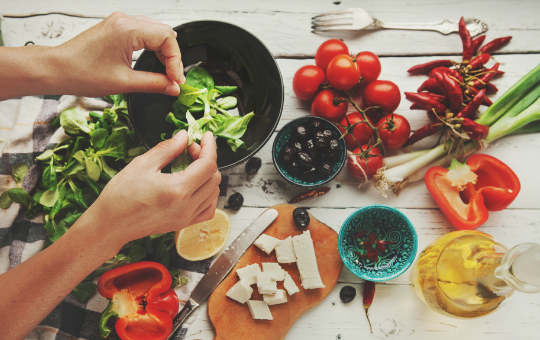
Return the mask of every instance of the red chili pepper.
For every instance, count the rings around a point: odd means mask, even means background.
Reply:
[[[478,51],[479,47],[481,46],[484,41],[486,37],[485,35],[481,35],[474,39],[473,38],[472,47],[473,55],[475,55]]]
[[[353,237],[356,239],[357,239],[365,235],[368,232],[365,230],[363,230],[361,231]]]
[[[493,103],[486,95],[483,100],[481,105],[488,106],[488,107],[492,105]],[[473,87],[470,87],[466,90],[468,91],[474,95],[476,96],[478,94],[479,90]]]
[[[465,117],[461,123],[461,128],[471,139],[476,140],[481,140],[486,138],[489,132],[489,126],[479,124],[470,119],[466,118]]]
[[[447,73],[458,80],[458,81],[463,82],[463,78],[462,77],[457,70],[444,67],[440,67],[436,68],[431,71],[430,72],[428,76],[431,78],[435,77],[434,76],[434,73],[438,72]]]
[[[443,93],[449,101],[449,106],[451,111],[455,113],[459,112],[461,109],[463,99],[462,98],[462,93],[461,88],[458,82],[446,73],[440,72],[434,72],[434,76],[437,80],[441,89]]]
[[[438,99],[434,98],[433,96],[426,93],[420,93],[404,92],[407,99],[420,105],[425,109],[429,111],[435,110],[436,114],[439,115],[443,113],[447,110],[447,107],[441,103]]]
[[[177,295],[171,288],[172,278],[166,267],[156,262],[142,261],[113,269],[102,275],[98,282],[97,289],[100,294],[111,301],[101,316],[100,323],[100,332],[103,337],[109,336],[111,330],[106,324],[109,318],[113,316],[118,318],[115,326],[116,332],[122,340],[164,340],[171,334],[173,327],[173,319],[178,312],[179,304]]]
[[[479,52],[484,53],[491,53],[499,49],[508,43],[512,38],[512,36],[506,36],[508,37],[503,37],[495,39],[492,41],[488,43],[481,48],[480,48]]]
[[[421,105],[417,103],[413,103],[410,108],[412,110],[425,110]]]
[[[428,62],[424,64],[417,65],[410,68],[407,72],[411,74],[427,74],[433,69],[437,67],[450,67],[454,65],[454,62],[450,60],[437,60],[429,62]]]
[[[469,103],[466,107],[461,110],[456,116],[458,118],[473,118],[484,99],[486,90],[482,88]]]
[[[496,74],[495,72],[495,77],[498,77],[503,75],[506,73],[503,71],[497,70]]]
[[[498,88],[493,84],[489,82],[490,83],[487,83],[485,87],[486,91],[487,92],[491,93],[495,93],[498,92]]]
[[[466,23],[463,17],[461,17],[458,27],[459,34],[462,41],[463,51],[463,62],[469,62],[473,55],[473,52],[472,47],[473,49],[472,39],[468,30],[466,27]]]
[[[500,64],[498,62],[481,77],[477,80],[472,81],[470,85],[475,88],[479,90],[485,87],[486,83],[487,83],[493,79]]]
[[[484,54],[482,54],[472,59],[468,66],[467,66],[470,70],[474,70],[479,68],[486,64],[490,59],[491,57],[491,55],[486,53]]]
[[[363,298],[363,305],[365,312],[370,328],[371,333],[373,333],[371,324],[368,313],[368,309],[369,309],[373,302],[375,291],[375,283],[371,281],[365,281],[364,283]]]
[[[427,137],[435,134],[441,130],[443,126],[442,123],[432,123],[424,126],[417,130],[411,135],[407,141],[402,147],[406,147],[415,143]]]
[[[330,191],[331,188],[327,187],[320,187],[322,188],[318,188],[310,190],[299,195],[292,199],[289,203],[296,203],[306,199],[316,197],[324,194]]]
[[[518,177],[506,164],[491,156],[483,154],[477,154],[469,157],[466,163],[460,163],[454,159],[449,169],[436,166],[429,169],[425,176],[425,183],[432,197],[452,226],[458,229],[471,230],[481,225],[488,219],[489,211],[500,211],[509,206],[517,196],[520,190],[520,183]],[[472,176],[471,172],[478,177]]]
[[[434,78],[429,78],[423,83],[422,83],[420,87],[417,90],[417,92],[427,91],[433,93],[442,94],[441,90],[439,87],[437,80]]]

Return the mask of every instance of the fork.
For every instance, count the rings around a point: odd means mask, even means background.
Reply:
[[[394,24],[386,23],[374,18],[361,8],[352,8],[318,15],[312,18],[312,25],[313,33],[340,30],[361,30],[366,28],[385,29],[416,30],[428,30],[437,31],[443,34],[448,34],[458,32],[458,21],[450,20],[446,19],[439,22],[431,23],[398,23]],[[472,36],[487,32],[488,26],[486,23],[476,18],[466,18],[467,28]]]

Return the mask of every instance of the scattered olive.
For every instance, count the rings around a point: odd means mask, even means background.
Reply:
[[[319,171],[322,177],[323,176],[327,177],[330,176],[332,173],[332,169],[333,171],[332,165],[331,165],[328,163],[322,163],[320,166]]]
[[[331,158],[329,159],[335,160],[339,155],[339,144],[337,140],[333,139],[334,140],[330,140],[329,144],[326,150],[327,151],[327,155]]]
[[[295,142],[292,146],[293,149],[295,153],[299,153],[303,151],[303,148],[301,143],[299,142]]]
[[[354,299],[356,295],[356,290],[354,287],[350,286],[344,286],[340,291],[340,299],[341,299],[343,303],[349,303],[354,300]]]
[[[297,163],[293,161],[290,165],[288,169],[289,173],[293,175],[295,175],[299,174],[300,170],[298,165]]]
[[[294,139],[297,141],[302,143],[303,142],[307,139],[307,132],[305,127],[300,125],[298,126],[297,126],[294,132]]]
[[[240,209],[242,207],[244,200],[244,199],[241,193],[237,192],[230,196],[228,200],[228,204],[229,208],[236,211]]]
[[[323,131],[324,136],[328,139],[329,139],[329,140],[333,138],[333,134],[331,130],[327,129]]]
[[[313,140],[312,139],[308,139],[305,144],[305,151],[312,159],[315,158],[316,154],[316,152]]]
[[[245,166],[245,169],[246,173],[251,174],[256,174],[261,167],[262,163],[261,159],[257,157],[252,157],[252,158],[248,160]]]
[[[310,218],[308,213],[305,208],[298,207],[300,208],[296,208],[293,212],[293,218],[298,227],[305,228],[309,225],[310,221]]]
[[[317,132],[323,129],[321,122],[318,120],[314,120],[308,127],[308,133],[309,135],[313,135]]]
[[[315,146],[319,148],[320,149],[324,149],[328,146],[329,142],[329,140],[324,134],[322,131],[318,131],[320,132],[315,133],[314,142]]]

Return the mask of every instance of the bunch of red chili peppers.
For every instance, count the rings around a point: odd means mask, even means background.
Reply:
[[[374,232],[367,234],[367,230],[363,230],[354,236],[355,239],[361,239],[360,243],[365,251],[363,253],[355,251],[361,258],[366,259],[373,262],[377,262],[380,254],[386,252],[386,245],[397,243],[395,242],[381,240],[377,240]]]
[[[490,127],[474,122],[480,105],[490,106],[492,102],[485,94],[497,92],[497,87],[489,82],[496,76],[505,73],[498,70],[499,62],[489,69],[484,66],[491,58],[491,53],[499,49],[511,40],[512,36],[498,38],[481,47],[484,40],[485,34],[473,39],[466,27],[465,19],[462,17],[459,23],[459,34],[461,38],[463,47],[463,61],[459,63],[451,60],[438,60],[414,66],[407,71],[411,74],[426,74],[430,77],[418,88],[418,93],[405,92],[406,98],[413,102],[411,109],[422,109],[428,111],[428,116],[435,122],[426,125],[413,133],[403,147],[411,145],[440,131],[447,137],[480,140],[486,138]]]

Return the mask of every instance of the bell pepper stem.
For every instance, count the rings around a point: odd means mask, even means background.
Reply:
[[[101,315],[99,323],[100,335],[104,338],[105,338],[111,333],[112,329],[106,325],[108,321],[112,316],[118,317],[118,313],[112,311],[113,301],[111,300],[109,304],[106,309],[105,309]]]

